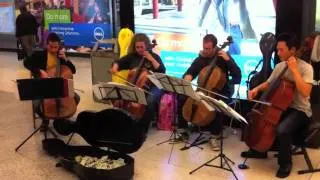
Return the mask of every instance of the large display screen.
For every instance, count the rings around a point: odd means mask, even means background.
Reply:
[[[35,16],[39,25],[37,42],[38,41],[39,46],[46,47],[46,38],[49,32],[55,32],[61,37],[64,42],[64,45],[69,52],[90,52],[92,48],[98,40],[113,38],[113,16],[112,12],[113,4],[113,0],[47,0],[41,1],[37,0],[33,1],[25,0],[15,0],[18,7],[22,3],[26,3],[29,11]]]
[[[134,0],[135,32],[145,33],[152,39],[156,39],[158,44],[157,49],[167,69],[167,74],[172,75],[177,77],[181,77],[202,49],[202,39],[205,34],[212,33],[217,37],[219,46],[231,35],[235,42],[226,49],[232,56],[242,71],[242,79],[239,90],[240,98],[246,98],[247,86],[246,82],[248,78],[249,73],[253,71],[262,58],[262,55],[259,48],[259,42],[262,34],[268,32],[275,33],[275,6],[273,0],[177,0],[161,0],[157,1],[147,0]]]
[[[314,25],[316,25],[315,29],[316,31],[320,31],[320,0],[317,0],[316,3],[316,24]]]
[[[14,34],[15,32],[15,18],[14,1],[12,0],[0,0],[0,33],[9,34]]]

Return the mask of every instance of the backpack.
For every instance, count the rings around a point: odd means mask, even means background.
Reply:
[[[171,93],[166,93],[162,95],[160,102],[159,111],[158,116],[157,127],[159,130],[163,130],[172,131],[173,129],[172,123],[174,120],[174,114],[175,116],[176,112],[174,112],[174,107],[175,103],[174,100],[174,95]]]

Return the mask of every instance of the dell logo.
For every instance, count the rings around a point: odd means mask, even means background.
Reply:
[[[100,27],[96,27],[94,30],[94,37],[97,41],[105,39],[104,38],[104,32],[102,28]]]

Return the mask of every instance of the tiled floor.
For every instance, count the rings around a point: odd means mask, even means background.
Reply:
[[[31,107],[30,102],[17,100],[14,79],[29,77],[29,73],[23,69],[21,62],[17,61],[15,53],[5,52],[0,52],[1,67],[0,68],[0,99],[0,111],[2,115],[0,118],[0,140],[1,144],[0,153],[0,180],[12,179],[37,180],[58,179],[60,180],[77,179],[77,177],[69,172],[54,166],[57,160],[46,155],[42,148],[41,141],[43,137],[39,132],[33,137],[17,152],[14,151],[15,147],[28,135],[33,131]],[[186,151],[179,151],[183,144],[174,144],[171,158],[169,159],[172,146],[173,145],[166,143],[157,147],[157,143],[169,138],[171,132],[159,131],[151,128],[146,141],[139,150],[131,155],[135,158],[135,172],[134,179],[144,180],[161,179],[165,180],[212,179],[234,179],[232,173],[220,169],[209,167],[204,167],[190,176],[190,171],[218,154],[219,153],[211,151],[208,144],[201,145],[205,149],[192,148]],[[245,170],[239,170],[236,166],[244,160],[239,156],[240,152],[247,149],[246,145],[240,141],[238,135],[231,135],[225,141],[225,154],[236,163],[233,167],[236,174],[239,179],[256,179],[265,180],[276,179],[274,175],[278,167],[275,159],[270,152],[268,160],[249,160],[248,163],[251,169]],[[71,58],[77,68],[77,75],[75,75],[75,88],[86,91],[81,94],[81,101],[78,107],[78,112],[85,110],[100,110],[109,107],[104,104],[94,103],[92,99],[91,80],[91,72],[90,59],[82,58]],[[302,156],[296,156],[292,159],[294,164],[291,175],[286,179],[305,179],[316,180],[320,179],[320,173],[301,175],[297,175],[297,170],[307,168]],[[312,159],[313,165],[320,168],[320,150],[309,149],[309,154]],[[83,144],[84,142],[80,136],[76,135],[71,144]],[[212,162],[218,164],[219,160]]]

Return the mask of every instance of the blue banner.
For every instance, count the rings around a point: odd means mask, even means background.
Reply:
[[[183,75],[190,66],[193,61],[198,55],[198,53],[190,52],[184,52],[170,51],[166,51],[164,50],[160,52],[160,56],[166,68],[166,74],[180,78],[182,78]]]
[[[57,33],[64,41],[65,46],[81,46],[92,47],[99,40],[112,38],[111,31],[111,25],[109,24],[97,24],[77,23],[67,24],[57,23],[53,23],[49,25],[49,31]]]

